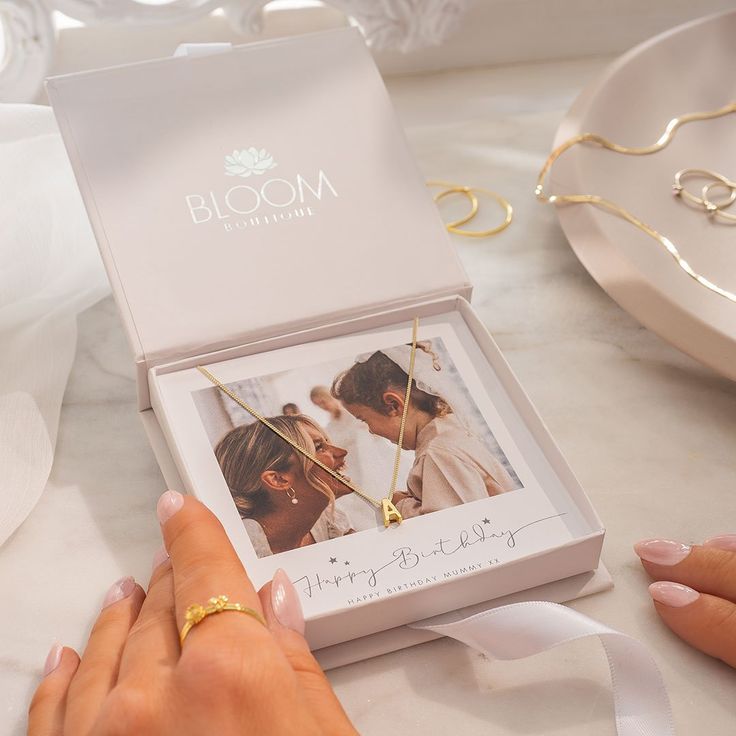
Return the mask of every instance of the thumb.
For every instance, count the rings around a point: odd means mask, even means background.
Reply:
[[[305,624],[301,605],[298,594],[285,571],[279,568],[274,575],[273,580],[262,587],[258,593],[269,630],[291,665],[315,714],[325,730],[325,734],[344,736],[357,733],[350,723],[327,678],[314,657],[304,636]]]
[[[720,659],[731,666],[736,668],[736,605],[730,601],[712,595],[701,593],[683,584],[667,581],[658,581],[649,586],[649,591],[654,601],[657,612],[668,627],[685,641],[709,655]]]

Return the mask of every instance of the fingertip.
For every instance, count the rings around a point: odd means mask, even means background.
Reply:
[[[284,630],[289,630],[298,634],[303,637],[305,630],[304,616],[298,595],[285,571],[279,568],[274,575],[273,579],[259,589],[258,594],[269,630],[274,633],[278,633]]]
[[[52,645],[48,653],[44,664],[43,675],[45,677],[56,669],[59,665],[61,661],[63,650],[62,645],[56,640]]]
[[[653,565],[668,567],[676,565],[683,561],[692,552],[692,546],[675,540],[654,538],[639,541],[633,545],[634,552],[638,555],[642,563],[649,563]]]
[[[45,659],[42,678],[28,706],[28,734],[55,734],[63,732],[63,726],[66,696],[71,683],[80,663],[80,657],[76,651],[68,647],[64,647],[58,641],[53,643]]]
[[[648,588],[650,595],[655,602],[671,608],[682,608],[691,604],[698,600],[700,596],[699,592],[685,585],[669,581],[658,581],[651,584]]]
[[[75,671],[80,661],[80,657],[74,649],[64,646],[56,640],[52,645],[45,659],[43,670],[43,679],[54,673],[61,673],[66,672],[69,676]]]
[[[183,536],[190,537],[203,531],[227,538],[224,528],[218,517],[211,510],[208,506],[193,496],[185,495],[170,489],[162,494],[157,503],[156,512],[161,528],[163,540],[163,547],[173,564],[176,556],[175,544]]]
[[[305,623],[302,606],[297,592],[288,575],[283,569],[279,567],[274,574],[270,588],[270,602],[275,618],[282,627],[290,629],[303,636],[305,632]]]
[[[139,587],[132,576],[124,576],[113,583],[106,593],[102,605],[102,610],[132,595],[136,590]]]
[[[162,526],[183,507],[184,501],[183,495],[177,491],[173,490],[167,490],[159,497],[156,508],[156,511],[159,522]]]

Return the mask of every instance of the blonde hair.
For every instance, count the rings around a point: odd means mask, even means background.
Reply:
[[[310,398],[313,402],[315,398],[321,397],[330,398],[331,394],[330,389],[326,386],[321,385],[317,385],[312,388],[310,392]]]
[[[236,506],[243,519],[268,511],[271,506],[270,491],[264,487],[261,475],[268,470],[287,472],[296,460],[310,486],[327,497],[330,505],[334,504],[335,498],[333,491],[325,481],[317,476],[318,466],[303,455],[294,450],[289,444],[259,421],[239,426],[231,430],[220,440],[215,449],[215,454]],[[296,444],[314,456],[315,445],[305,427],[310,427],[327,438],[326,433],[315,421],[305,415],[272,417],[267,420]]]

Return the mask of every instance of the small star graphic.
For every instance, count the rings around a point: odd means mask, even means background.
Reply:
[[[337,559],[333,557],[330,557],[329,560],[330,564],[335,564],[337,561]]]
[[[488,518],[484,518],[482,521],[483,524],[490,524],[490,520]]]
[[[350,562],[349,561],[345,561],[344,564],[344,565],[348,566],[346,565],[350,565]]]

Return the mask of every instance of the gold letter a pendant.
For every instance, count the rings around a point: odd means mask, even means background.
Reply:
[[[381,500],[384,522],[384,526],[389,527],[392,522],[399,524],[404,520],[401,515],[390,499],[385,498]]]

